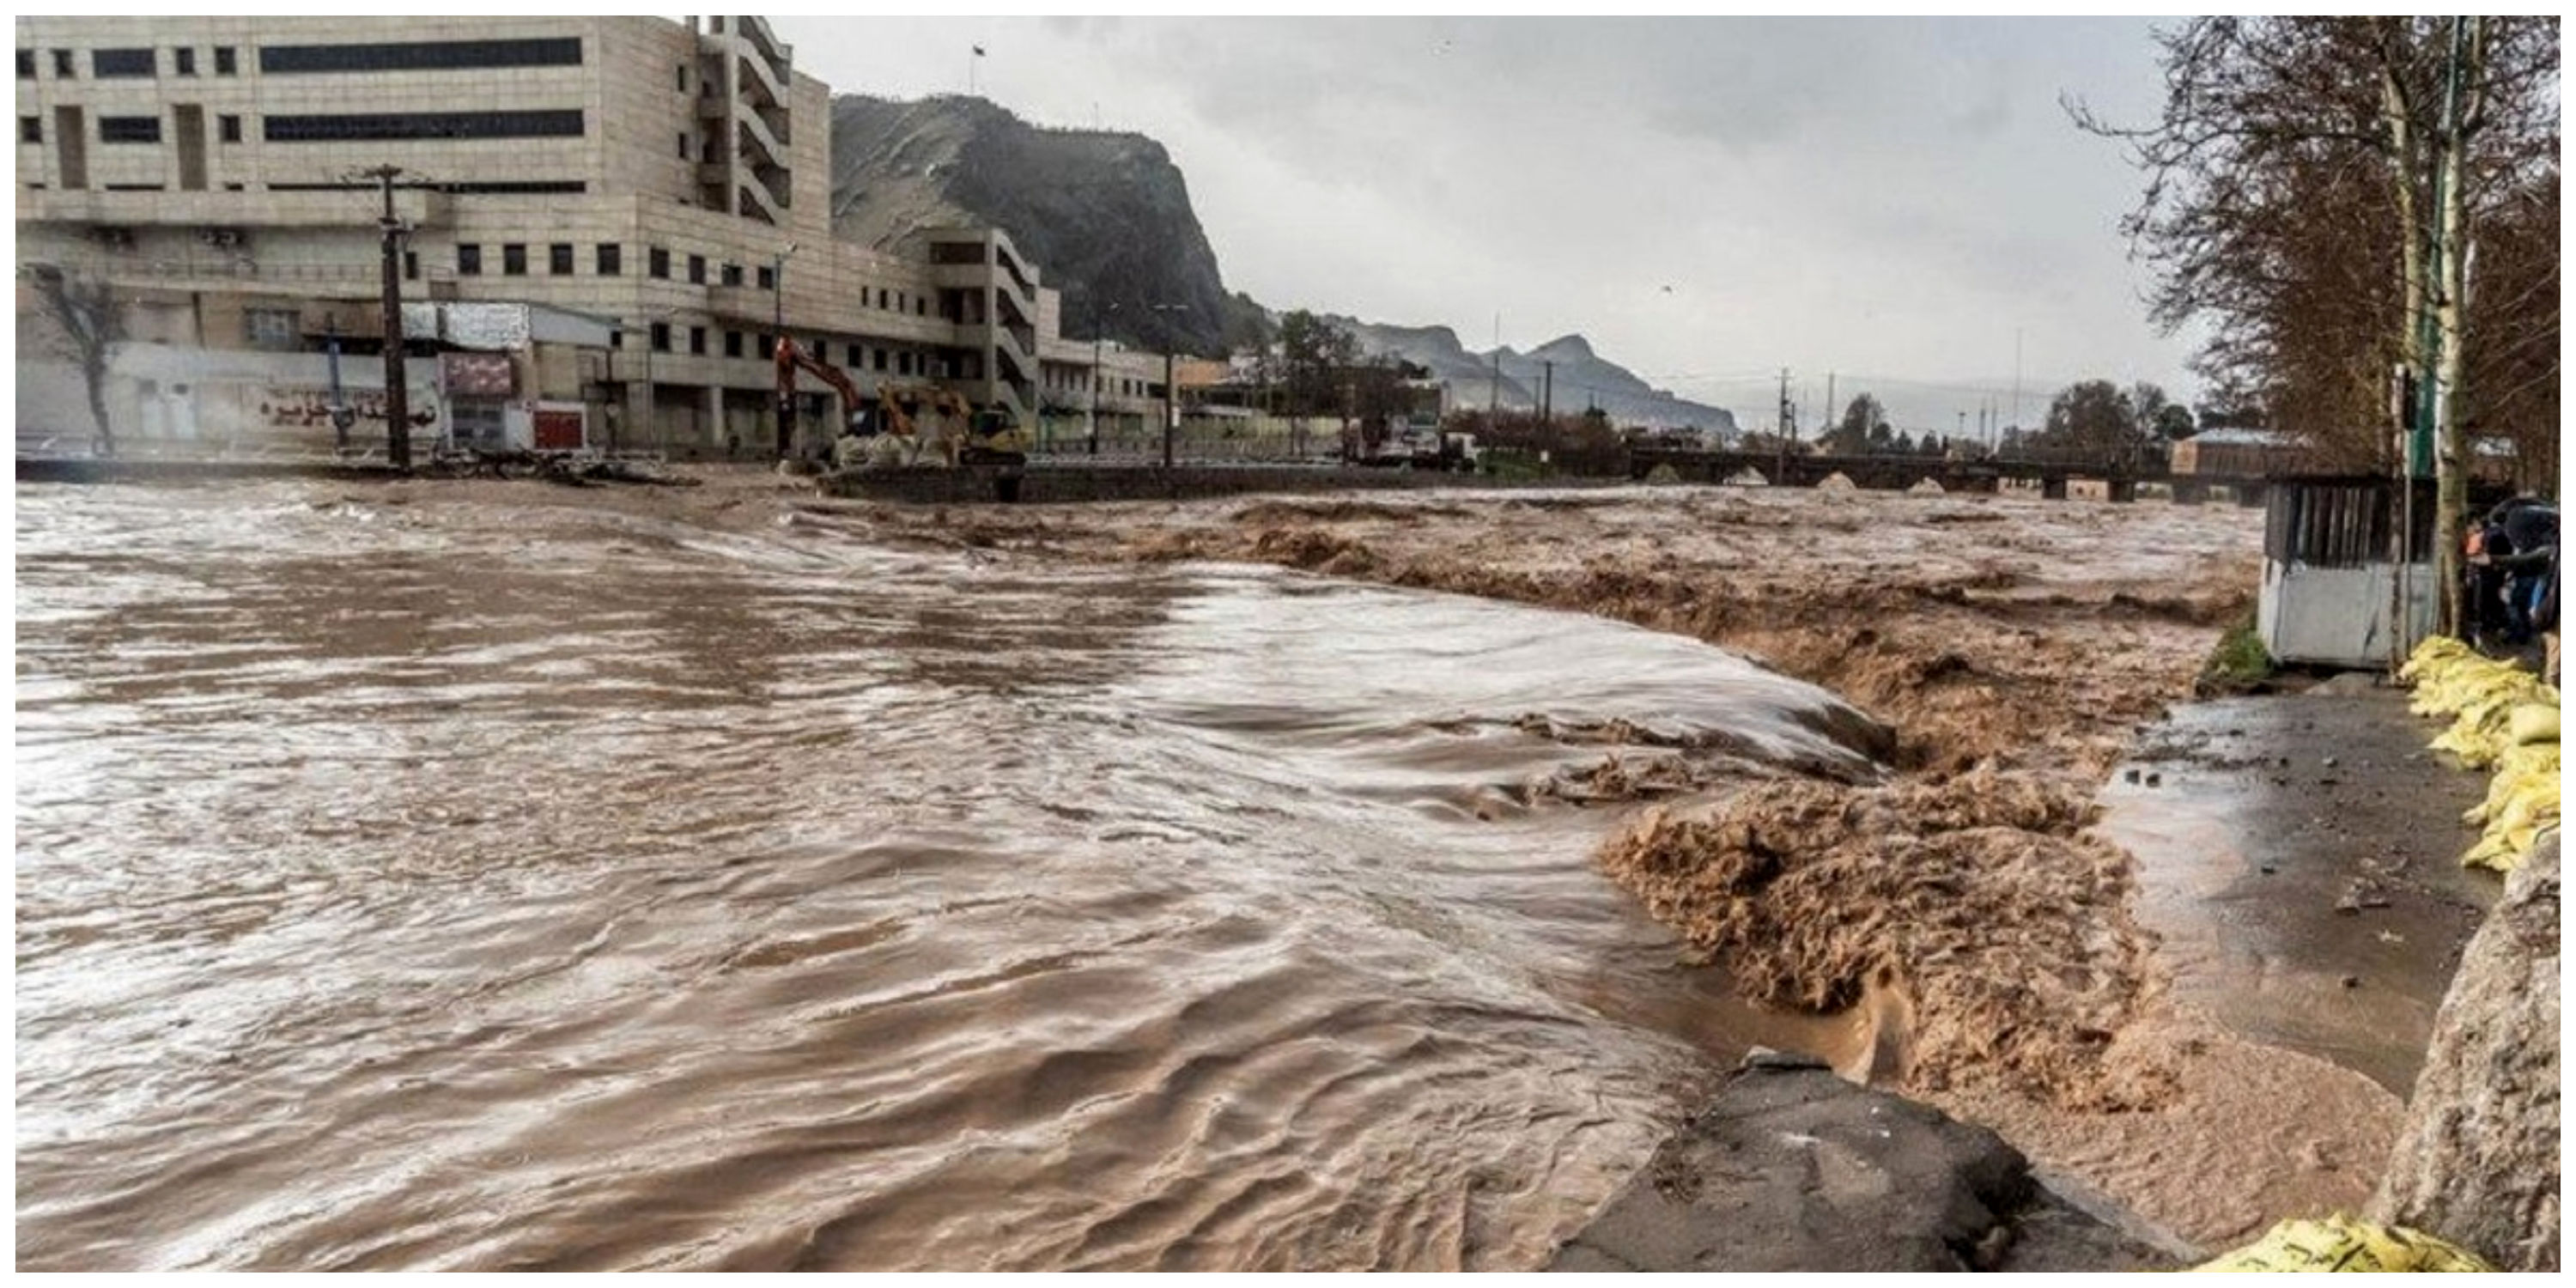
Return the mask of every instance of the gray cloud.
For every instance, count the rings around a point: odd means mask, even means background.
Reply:
[[[2069,90],[2116,116],[2145,117],[2160,93],[2145,22],[2125,20],[930,20],[779,19],[803,66],[841,89],[904,96],[963,90],[970,41],[990,51],[976,69],[985,94],[1040,123],[1140,130],[1164,141],[1182,171],[1230,283],[1277,307],[1314,306],[1395,322],[1447,324],[1482,346],[1499,310],[1506,342],[1524,347],[1572,331],[1652,378],[1794,367],[1948,386],[2008,382],[2016,330],[2025,335],[2031,389],[2095,373],[2183,388],[2183,344],[2154,335],[2137,300],[2142,281],[2114,227],[2138,190],[2114,147],[2074,131],[2056,103]],[[1971,393],[1919,397],[1924,422],[1976,405]],[[1685,391],[1748,403],[1728,386],[1674,381]]]

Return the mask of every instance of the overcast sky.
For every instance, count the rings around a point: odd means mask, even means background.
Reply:
[[[1026,20],[776,18],[802,69],[846,91],[910,98],[965,90],[971,62],[978,92],[1040,124],[1140,130],[1167,145],[1227,279],[1273,309],[1312,307],[1386,322],[1452,325],[1472,349],[1501,340],[1522,350],[1571,331],[1658,385],[1734,408],[1747,425],[1768,423],[1778,367],[1791,367],[1813,418],[1827,371],[1840,372],[1839,396],[1871,388],[1915,427],[1952,428],[1950,410],[1976,411],[1978,385],[2009,392],[2022,335],[2026,417],[2035,420],[2055,384],[2089,375],[2155,380],[2187,398],[2186,340],[2160,338],[2144,320],[2143,277],[2115,228],[2139,187],[2115,146],[2074,131],[2057,101],[2072,92],[2118,119],[2146,119],[2161,99],[2145,20]]]

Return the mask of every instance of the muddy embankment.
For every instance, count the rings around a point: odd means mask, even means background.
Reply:
[[[2402,1105],[2366,1079],[2313,1058],[2241,1041],[2165,997],[2153,936],[2136,921],[2134,863],[2090,831],[2095,793],[2137,728],[2182,698],[2222,625],[2247,609],[2257,578],[2260,514],[2232,508],[1722,489],[1636,489],[1609,493],[1479,494],[1011,509],[854,507],[827,521],[860,521],[884,538],[1105,560],[1245,560],[1590,613],[1723,646],[1840,693],[1893,728],[1892,779],[1871,785],[1789,775],[1710,793],[1661,748],[1613,743],[1573,798],[1647,801],[1601,847],[1602,868],[1758,1000],[1808,1011],[1865,1007],[1880,1029],[1870,1078],[1995,1127],[2040,1162],[2084,1177],[2190,1240],[2233,1239],[2286,1212],[2356,1205],[2367,1195]]]

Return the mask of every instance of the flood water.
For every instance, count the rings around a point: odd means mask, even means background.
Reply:
[[[591,1268],[1530,1267],[1575,1228],[1748,1043],[1836,1050],[1839,1025],[1750,1012],[1598,875],[1589,855],[1618,813],[1522,799],[1530,781],[1603,753],[1516,721],[1634,719],[1667,734],[1719,733],[1742,758],[1866,766],[1828,735],[1833,699],[1701,645],[1580,616],[1235,567],[1074,568],[964,550],[894,548],[815,522],[727,531],[547,504],[547,491],[393,494],[318,484],[17,489],[16,1224],[19,1268]]]

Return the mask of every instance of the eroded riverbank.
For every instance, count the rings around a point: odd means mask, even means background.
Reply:
[[[1807,1007],[1857,1006],[1873,1030],[1880,1080],[1997,1129],[2043,1164],[2076,1173],[2190,1240],[2218,1244],[2285,1213],[2356,1205],[2367,1192],[2403,1104],[2363,1075],[2293,1050],[2252,1042],[2168,994],[2169,974],[2138,915],[2135,865],[2090,830],[2096,793],[2138,729],[2188,692],[2219,627],[2245,610],[2257,579],[2260,514],[2242,509],[1723,489],[1635,489],[1609,493],[1449,495],[1038,510],[867,511],[864,521],[919,538],[1104,560],[1243,559],[1573,609],[1709,640],[1840,693],[1896,728],[1901,779],[1887,788],[1784,781],[1725,790],[1635,817],[1603,848],[1604,869],[1771,1002]]]

